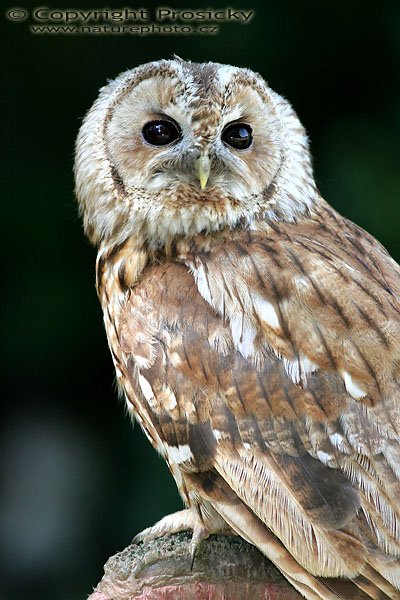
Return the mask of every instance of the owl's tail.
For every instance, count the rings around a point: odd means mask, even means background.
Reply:
[[[244,539],[258,548],[282,573],[291,585],[309,600],[400,600],[400,593],[396,587],[396,579],[399,575],[400,566],[398,559],[382,552],[381,548],[376,547],[376,552],[370,552],[371,540],[366,537],[370,526],[365,522],[364,533],[360,528],[360,517],[355,516],[355,523],[340,530],[312,526],[309,532],[306,518],[301,521],[300,513],[292,508],[293,514],[280,502],[283,521],[288,520],[297,522],[296,529],[284,531],[285,544],[277,537],[261,516],[265,513],[265,504],[271,500],[266,493],[262,494],[262,511],[253,497],[252,508],[246,503],[245,490],[253,487],[254,481],[250,480],[240,486],[235,484],[240,481],[225,480],[226,473],[214,471],[189,475],[191,486],[198,489],[199,497],[206,498],[216,512],[223,518],[226,523]],[[330,577],[312,574],[325,571],[332,574]],[[245,472],[249,477],[255,470],[246,469]],[[202,485],[203,476],[209,485]],[[226,464],[221,471],[228,468]],[[303,554],[299,549],[303,548]]]
[[[292,586],[296,589],[308,600],[400,600],[400,593],[390,582],[368,565],[364,568],[362,573],[352,580],[333,578],[325,578],[314,576],[298,563],[284,546],[255,514],[245,506],[243,502],[239,500],[233,504],[215,504],[211,502],[214,508],[235,531],[248,542],[258,547],[261,552],[275,564]],[[396,570],[400,568],[397,563]]]

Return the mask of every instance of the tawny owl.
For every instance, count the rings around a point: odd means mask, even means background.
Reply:
[[[306,134],[291,106],[252,71],[214,63],[198,64],[177,60],[153,62],[125,72],[105,87],[82,123],[76,146],[76,191],[88,238],[98,246],[97,287],[117,376],[131,414],[137,419],[153,446],[166,459],[187,509],[166,517],[137,536],[139,540],[187,529],[193,530],[192,550],[210,533],[235,532],[260,549],[308,600],[400,598],[400,268],[373,237],[335,212],[320,196],[314,182]]]

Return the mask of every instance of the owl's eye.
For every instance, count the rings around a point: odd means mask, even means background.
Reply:
[[[172,121],[166,120],[154,120],[156,121],[151,121],[145,124],[142,131],[143,136],[146,142],[156,146],[162,146],[170,144],[181,137],[181,132],[177,124]]]
[[[239,149],[245,149],[249,148],[253,140],[252,133],[252,128],[248,124],[242,123],[233,123],[226,126],[223,131],[221,137],[223,142],[234,148]]]

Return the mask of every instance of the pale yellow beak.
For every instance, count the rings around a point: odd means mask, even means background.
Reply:
[[[195,161],[196,174],[199,180],[202,191],[206,186],[210,173],[210,160],[208,154],[200,155],[200,158]]]

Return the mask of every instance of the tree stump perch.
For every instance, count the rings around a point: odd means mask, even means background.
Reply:
[[[104,568],[104,576],[88,600],[300,600],[301,596],[289,585],[277,569],[254,547],[238,537],[228,536],[212,536],[203,542],[191,570],[189,547],[191,537],[190,533],[181,533],[136,545],[131,545],[109,559]]]

